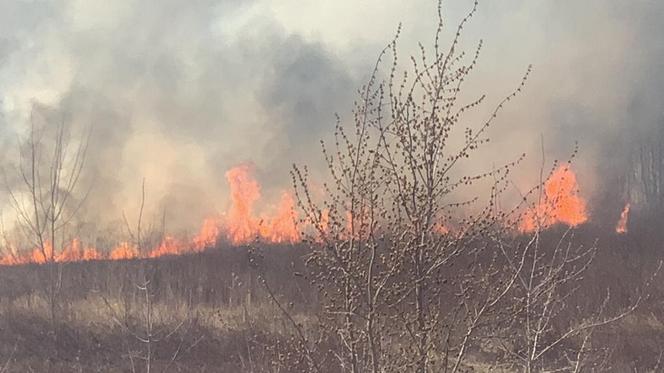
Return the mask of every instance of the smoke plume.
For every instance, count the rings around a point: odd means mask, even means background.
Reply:
[[[93,185],[82,218],[98,228],[119,223],[123,211],[136,213],[143,178],[146,182],[146,210],[155,217],[165,216],[169,227],[194,230],[204,217],[225,210],[231,201],[225,173],[237,164],[252,164],[261,185],[261,195],[276,212],[282,191],[289,188],[288,169],[293,162],[310,164],[316,176],[323,168],[318,139],[328,137],[337,113],[348,122],[355,92],[367,77],[380,49],[390,40],[400,21],[404,29],[400,42],[402,56],[417,52],[417,40],[430,47],[435,26],[435,0],[305,2],[293,0],[193,0],[113,0],[0,1],[0,157],[4,166],[16,161],[16,138],[25,132],[33,111],[50,111],[76,129],[92,127],[83,184]],[[500,153],[508,162],[525,151],[529,156],[515,177],[516,185],[533,185],[543,153],[547,161],[568,155],[577,141],[581,150],[577,165],[581,194],[590,199],[612,192],[604,181],[623,171],[633,143],[664,123],[661,99],[664,95],[664,22],[664,3],[653,1],[572,1],[541,2],[512,0],[481,3],[478,15],[465,30],[462,44],[472,49],[481,37],[485,42],[478,68],[466,89],[475,97],[485,92],[494,104],[515,87],[529,63],[536,68],[524,94],[511,104],[492,130],[492,145],[477,160],[476,167],[487,169]],[[448,35],[472,4],[468,1],[460,0],[443,3]],[[6,196],[0,198],[3,212],[10,209]],[[491,109],[490,103],[476,115],[480,118]]]

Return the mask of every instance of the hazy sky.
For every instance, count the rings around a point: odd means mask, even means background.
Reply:
[[[54,109],[74,125],[93,125],[87,174],[96,186],[88,210],[101,209],[113,216],[134,204],[143,177],[154,205],[172,205],[174,224],[181,224],[227,206],[224,171],[241,162],[253,162],[268,195],[289,186],[288,169],[293,161],[320,165],[317,140],[331,131],[335,112],[348,119],[356,90],[364,81],[378,53],[402,22],[401,54],[413,53],[417,40],[431,46],[435,23],[436,0],[353,0],[313,1],[291,0],[151,0],[0,0],[0,156],[5,164],[15,158],[14,144],[35,102]],[[482,1],[462,41],[470,51],[481,37],[485,42],[478,69],[467,87],[475,95],[488,93],[488,109],[516,86],[529,63],[535,68],[524,94],[510,105],[493,130],[493,148],[478,160],[481,165],[493,161],[497,150],[508,160],[524,151],[532,155],[518,179],[525,183],[540,159],[539,142],[543,136],[548,160],[570,154],[576,140],[581,146],[580,183],[589,196],[601,190],[605,166],[620,164],[634,136],[663,123],[662,102],[664,84],[664,2],[643,0],[531,1],[522,0]],[[445,0],[443,4],[449,31],[473,5],[469,0]]]

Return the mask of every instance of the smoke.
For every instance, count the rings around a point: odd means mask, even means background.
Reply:
[[[130,215],[137,211],[142,179],[146,182],[147,211],[156,216],[166,215],[169,227],[193,229],[204,217],[226,209],[230,201],[224,172],[239,163],[253,162],[265,197],[276,205],[282,190],[289,188],[288,170],[292,162],[311,164],[315,174],[323,168],[317,140],[329,135],[336,113],[349,122],[354,94],[366,78],[380,49],[390,40],[399,22],[403,22],[402,55],[417,52],[417,40],[430,47],[436,21],[434,0],[305,2],[293,0],[213,0],[175,1],[28,0],[0,2],[0,158],[5,165],[16,158],[11,145],[25,129],[34,104],[54,109],[75,128],[92,127],[84,184],[93,186],[83,214],[98,227],[118,223],[124,210]],[[516,86],[528,63],[536,68],[524,94],[510,105],[492,131],[492,144],[476,165],[489,169],[498,151],[508,162],[524,151],[530,156],[516,177],[516,184],[531,185],[540,163],[540,138],[548,161],[571,153],[575,140],[580,144],[579,186],[587,197],[606,192],[601,188],[603,177],[620,169],[630,149],[630,142],[662,123],[664,44],[658,36],[664,32],[664,4],[653,1],[629,1],[539,2],[512,0],[481,3],[478,15],[465,31],[463,42],[471,50],[480,37],[486,39],[478,69],[468,83],[469,92],[487,94],[494,104]],[[459,0],[444,3],[448,29],[455,25],[472,4]]]
[[[84,183],[94,185],[88,200],[90,219],[119,219],[122,210],[135,211],[139,203],[141,180],[146,179],[147,211],[167,209],[169,226],[176,227],[198,224],[203,216],[225,208],[228,194],[224,172],[240,162],[252,161],[271,184],[287,189],[289,180],[287,171],[293,159],[309,157],[318,143],[314,140],[333,119],[333,112],[348,104],[354,84],[340,61],[319,43],[303,41],[298,35],[286,33],[276,20],[261,12],[257,13],[248,2],[177,1],[119,2],[62,1],[50,4],[49,10],[41,10],[41,2],[2,5],[3,43],[0,77],[3,95],[3,138],[10,138],[24,130],[33,102],[56,108],[69,122],[78,127],[93,126]],[[15,19],[8,26],[5,20],[24,17],[33,27]]]

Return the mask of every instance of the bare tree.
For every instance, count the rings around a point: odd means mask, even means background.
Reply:
[[[642,133],[635,139],[622,182],[625,197],[635,208],[635,224],[640,234],[659,237],[659,233],[655,227],[659,226],[664,220],[662,213],[664,206],[664,126],[660,124]]]
[[[592,349],[592,334],[598,327],[615,322],[634,310],[641,300],[637,298],[630,306],[610,316],[607,309],[610,299],[609,292],[596,310],[592,312],[580,310],[574,298],[597,251],[597,245],[586,247],[573,241],[574,231],[569,227],[562,235],[551,234],[545,239],[539,231],[527,236],[518,238],[509,243],[502,243],[500,247],[511,270],[516,274],[517,280],[505,302],[502,306],[510,311],[510,317],[505,325],[496,324],[492,334],[492,340],[503,353],[495,365],[524,372],[557,371],[571,371],[576,372],[603,361],[602,356],[606,349]],[[593,362],[587,361],[592,351],[595,356]]]
[[[143,361],[142,372],[149,373],[154,371],[156,345],[160,342],[168,340],[180,333],[186,336],[197,320],[192,313],[192,306],[187,304],[186,314],[172,325],[167,325],[166,320],[159,320],[155,314],[154,295],[154,289],[152,285],[152,278],[156,275],[150,269],[149,264],[144,262],[138,275],[131,272],[129,263],[125,263],[124,274],[121,278],[120,293],[122,300],[120,311],[104,295],[100,294],[112,320],[125,333],[143,346],[143,353],[138,353],[129,348],[127,355],[132,372],[137,372],[136,360]],[[140,203],[134,229],[123,211],[123,220],[132,243],[140,254],[149,243],[150,237],[154,235],[153,225],[149,225],[146,235],[143,218],[146,199],[145,179],[142,180]],[[201,341],[203,337],[199,338],[185,346],[185,339],[181,338],[177,348],[172,354],[170,359],[162,371],[167,371],[177,360],[183,352],[191,349]],[[132,312],[134,308],[139,314],[137,323],[134,322]],[[135,280],[138,276],[139,280]]]
[[[49,267],[48,283],[45,285],[52,323],[56,320],[58,292],[60,288],[61,266],[57,263],[59,254],[70,239],[68,228],[86,199],[88,190],[81,191],[80,184],[82,172],[84,168],[89,136],[89,131],[75,139],[64,119],[51,124],[47,119],[42,125],[37,124],[37,110],[33,108],[27,133],[23,139],[19,140],[18,163],[15,170],[18,180],[13,183],[5,172],[5,184],[18,220],[18,226],[33,248],[36,248],[35,259]]]
[[[520,159],[477,174],[468,174],[465,160],[488,141],[487,132],[499,112],[524,86],[530,67],[516,90],[500,101],[485,121],[475,125],[467,123],[466,114],[484,101],[484,94],[472,102],[460,103],[462,85],[475,66],[481,49],[481,41],[470,58],[460,49],[460,38],[464,27],[476,11],[477,2],[456,29],[450,46],[443,50],[440,45],[443,29],[442,9],[439,2],[438,12],[439,22],[430,56],[420,44],[421,57],[411,59],[410,68],[403,69],[398,63],[396,42],[399,35],[383,50],[368,82],[361,90],[354,112],[354,125],[348,129],[338,119],[332,150],[323,143],[323,153],[327,162],[331,181],[325,184],[324,198],[316,198],[310,187],[306,167],[294,166],[292,174],[298,203],[305,216],[303,223],[311,224],[316,231],[307,237],[313,250],[308,260],[311,278],[322,294],[321,330],[327,333],[328,343],[338,348],[333,355],[340,370],[349,372],[440,371],[456,372],[463,369],[470,346],[488,316],[501,312],[496,307],[515,282],[516,275],[502,277],[492,236],[499,235],[511,213],[500,212],[496,205],[499,195],[506,189],[508,173]],[[477,198],[464,196],[463,190],[470,184],[487,183],[490,191],[485,204]],[[391,57],[385,79],[381,79],[383,60]],[[312,356],[312,345],[304,351]]]
[[[597,241],[585,245],[576,239],[576,228],[568,227],[561,233],[561,227],[550,227],[544,223],[552,220],[560,206],[562,196],[549,190],[543,191],[541,187],[549,181],[558,165],[557,160],[546,180],[540,180],[539,186],[530,191],[538,191],[537,205],[548,207],[539,211],[533,232],[516,236],[499,236],[496,240],[504,261],[503,271],[514,274],[515,281],[508,294],[501,302],[501,306],[508,314],[507,322],[494,322],[488,338],[503,352],[494,366],[527,373],[536,372],[561,372],[606,371],[611,350],[602,344],[597,344],[593,336],[599,328],[613,324],[635,311],[647,296],[646,292],[661,268],[661,262],[641,288],[631,292],[631,299],[621,302],[612,298],[608,286],[604,296],[594,296],[592,302],[579,302],[582,290],[589,281],[588,271],[598,252]],[[564,167],[568,170],[576,151]],[[541,166],[544,167],[544,153]]]

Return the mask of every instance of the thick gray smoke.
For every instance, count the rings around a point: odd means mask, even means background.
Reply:
[[[289,186],[288,168],[293,161],[321,167],[318,139],[331,133],[335,112],[348,120],[356,89],[363,83],[381,47],[389,41],[399,22],[403,22],[402,54],[416,52],[416,40],[430,46],[435,24],[436,0],[303,2],[299,0],[155,0],[149,1],[123,0],[0,1],[0,156],[6,164],[16,157],[11,145],[25,129],[34,103],[55,109],[64,119],[78,127],[93,126],[85,182],[94,185],[86,206],[87,217],[105,224],[120,218],[123,210],[134,211],[138,203],[141,180],[145,178],[149,211],[158,215],[166,206],[169,225],[190,228],[205,215],[225,209],[228,200],[224,172],[240,162],[253,162],[268,197]],[[486,40],[480,64],[467,89],[486,94],[495,103],[516,86],[528,63],[536,67],[525,94],[511,104],[492,133],[494,141],[481,162],[488,164],[500,150],[508,162],[523,151],[531,155],[515,182],[529,185],[540,162],[540,141],[543,137],[548,161],[569,154],[578,140],[581,150],[579,165],[582,192],[590,197],[603,191],[602,176],[619,168],[633,140],[662,123],[661,99],[664,95],[664,22],[664,3],[653,1],[571,1],[543,2],[513,0],[481,3],[479,13],[465,32],[464,43],[471,50],[480,37]],[[444,3],[449,31],[472,5],[470,1],[458,0]],[[6,199],[0,199],[3,211],[9,209]]]

